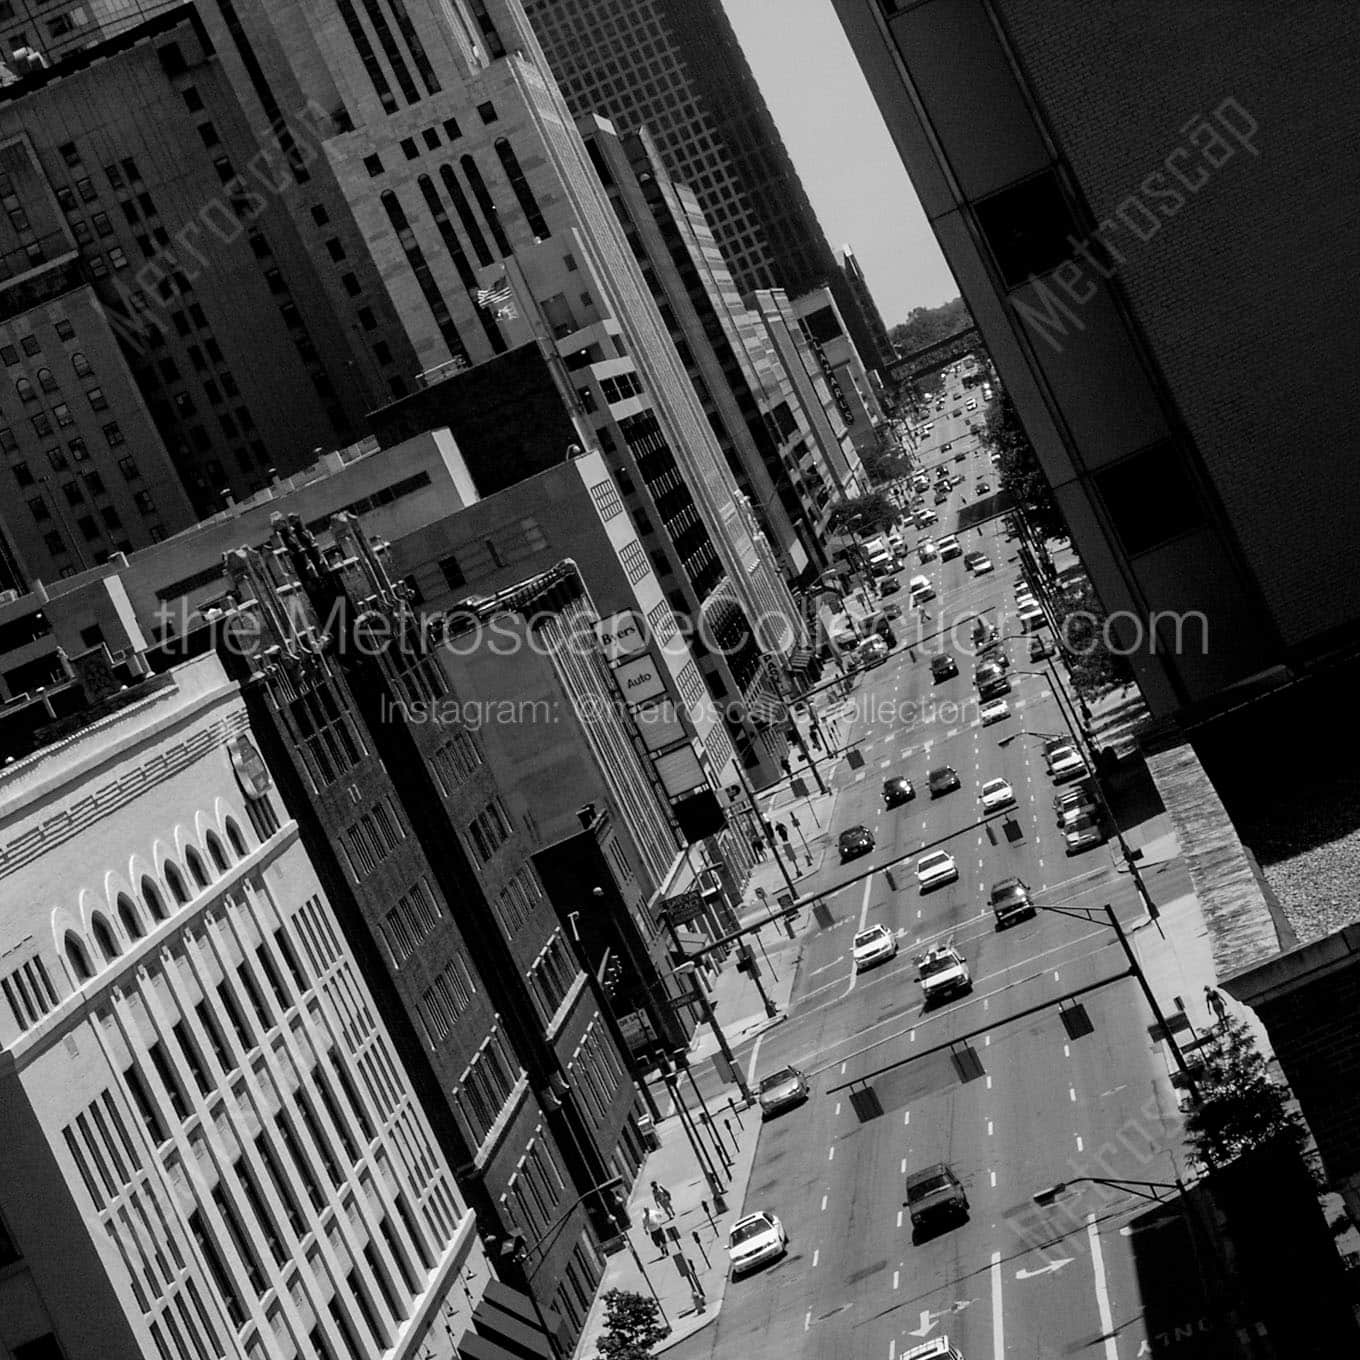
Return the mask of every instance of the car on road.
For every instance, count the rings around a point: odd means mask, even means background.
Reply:
[[[936,1003],[971,991],[973,985],[967,963],[960,949],[953,945],[952,937],[946,943],[931,947],[914,959],[927,1010]]]
[[[954,461],[956,464],[964,462],[966,458],[966,452],[962,451],[955,455]]]
[[[1036,634],[1031,637],[1029,647],[1029,658],[1030,662],[1042,661],[1054,654],[1054,649],[1050,641],[1040,634]]]
[[[885,807],[891,809],[914,799],[915,795],[914,787],[908,778],[901,776],[890,776],[884,780],[882,791]]]
[[[886,662],[889,657],[889,648],[887,642],[881,637],[876,636],[867,639],[859,646],[852,658],[857,668],[866,669]]]
[[[902,615],[902,605],[898,602],[895,601],[884,604],[883,608],[884,615],[888,620],[899,619]]]
[[[936,593],[928,577],[920,574],[911,578],[910,585],[910,602],[914,606],[934,598]]]
[[[952,442],[946,442],[941,447],[941,453],[949,453],[952,449]]]
[[[785,1109],[806,1101],[810,1094],[810,1086],[806,1077],[798,1068],[790,1065],[781,1068],[761,1079],[757,1092],[757,1100],[764,1119]]]
[[[1055,783],[1062,783],[1085,777],[1089,772],[1086,762],[1080,753],[1075,747],[1069,744],[1060,747],[1048,755],[1048,773]]]
[[[875,847],[875,839],[867,827],[860,825],[843,830],[838,837],[838,849],[842,863],[871,852]]]
[[[963,551],[955,535],[951,534],[940,539],[938,544],[941,560],[945,561],[962,556]]]
[[[1086,811],[1077,815],[1064,825],[1063,832],[1066,854],[1070,856],[1104,843],[1105,835],[1099,814],[1095,811]]]
[[[898,951],[898,941],[889,929],[881,924],[875,924],[853,936],[852,955],[855,973],[861,972],[895,956]]]
[[[953,856],[945,851],[934,851],[920,858],[915,866],[919,889],[924,892],[933,888],[958,879],[958,870]]]
[[[980,698],[985,699],[995,698],[1010,691],[1012,687],[1010,679],[1005,673],[1005,669],[999,662],[991,660],[983,660],[975,668],[974,683]]]
[[[1016,799],[1012,786],[1003,778],[994,778],[982,783],[979,800],[984,810],[990,812],[1015,803]]]
[[[900,590],[901,586],[900,582],[896,576],[887,576],[879,582],[879,591],[880,595],[887,595],[895,593]]]
[[[934,498],[934,505],[940,505],[946,503],[950,497],[947,489],[937,489]]]
[[[947,764],[930,770],[928,777],[928,787],[932,798],[937,797],[960,788],[960,779],[955,769]]]
[[[981,496],[989,493],[991,488],[989,483],[985,480],[980,480],[976,483],[975,494]]]
[[[986,726],[1009,717],[1011,712],[1008,702],[1004,697],[997,697],[981,702],[978,712],[980,725]]]
[[[952,654],[944,653],[931,658],[931,671],[934,682],[938,683],[958,675],[959,671],[957,661]]]
[[[759,1211],[740,1218],[734,1223],[729,1235],[728,1252],[733,1277],[766,1262],[786,1255],[789,1238],[778,1217],[768,1211]]]
[[[1063,790],[1053,798],[1053,805],[1058,825],[1060,830],[1067,821],[1082,813],[1094,811],[1099,807],[1095,797],[1084,781],[1079,784],[1073,785]]]
[[[989,896],[989,904],[994,915],[997,929],[1003,929],[1017,920],[1037,915],[1037,909],[1032,900],[1027,884],[1019,878],[1011,876],[1003,879],[992,885]]]
[[[969,1201],[962,1185],[947,1164],[938,1163],[909,1175],[906,1181],[907,1206],[912,1226],[917,1232],[928,1230],[941,1221],[956,1222],[966,1220],[969,1215]]]
[[[975,575],[987,574],[994,570],[992,561],[984,552],[974,551],[965,555],[964,561],[965,567]]]

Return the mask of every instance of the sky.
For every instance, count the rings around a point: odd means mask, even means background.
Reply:
[[[937,306],[959,294],[830,0],[722,0],[833,250],[850,243],[888,327],[904,320],[915,306]]]

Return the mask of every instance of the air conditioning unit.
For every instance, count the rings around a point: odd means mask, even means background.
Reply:
[[[20,592],[16,589],[11,588],[0,591],[0,605],[4,605],[12,603],[16,601],[20,598]]]

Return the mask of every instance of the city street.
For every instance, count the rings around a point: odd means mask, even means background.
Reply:
[[[876,838],[873,853],[840,865],[834,855],[798,885],[804,897],[852,880],[827,898],[835,922],[809,928],[787,1021],[761,1038],[756,1076],[792,1062],[812,1079],[809,1103],[767,1123],[758,1144],[745,1209],[778,1213],[792,1240],[787,1258],[730,1285],[717,1323],[668,1352],[675,1356],[898,1356],[926,1338],[945,1334],[967,1359],[1088,1353],[1109,1360],[1161,1353],[1160,1334],[1177,1334],[1176,1357],[1215,1354],[1193,1246],[1180,1215],[1123,1191],[1078,1184],[1048,1210],[1032,1205],[1036,1191],[1087,1175],[1169,1183],[1180,1173],[1178,1103],[1164,1050],[1149,1033],[1150,1017],[1109,924],[1043,912],[998,933],[986,900],[993,882],[1017,874],[1040,905],[1096,911],[1110,903],[1127,925],[1143,916],[1138,895],[1105,844],[1069,858],[1055,821],[1039,737],[1065,730],[1046,677],[1016,674],[1008,718],[984,728],[978,722],[970,655],[959,654],[959,675],[933,684],[928,660],[944,641],[922,646],[898,645],[888,663],[866,673],[854,695],[862,770],[838,766],[834,832],[864,824]],[[1014,555],[995,522],[960,541],[990,554],[997,570],[974,580],[960,558],[927,564],[939,596],[928,605],[934,621],[988,610],[1003,635],[1013,632]],[[972,1208],[968,1221],[915,1244],[904,1204],[906,1175],[944,1161],[962,1181]],[[973,977],[973,992],[924,1012],[912,955],[949,938],[964,951]],[[1104,979],[1117,979],[1082,998],[1095,1032],[1069,1041],[1055,1007],[1013,1022],[1007,1018]],[[850,936],[876,922],[895,933],[900,953],[869,972],[853,973]],[[927,894],[917,890],[914,851],[939,845],[955,857],[959,879]],[[890,1064],[900,1064],[872,1084],[883,1112],[861,1123],[845,1085]],[[1148,871],[1149,890],[1160,904],[1188,891],[1184,872],[1174,861]],[[977,798],[983,781],[1000,775],[1013,785],[1017,805],[985,819]],[[983,1073],[962,1084],[944,1044],[970,1032]],[[885,811],[880,788],[888,774],[910,777],[917,797]],[[962,787],[932,800],[926,772],[943,763],[957,770]],[[1024,643],[1011,643],[1017,671],[1025,665]]]

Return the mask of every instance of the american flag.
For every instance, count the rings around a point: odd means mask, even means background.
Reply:
[[[496,319],[512,319],[518,315],[511,286],[508,279],[503,277],[501,281],[488,289],[478,289],[476,296],[477,306],[490,311]]]

